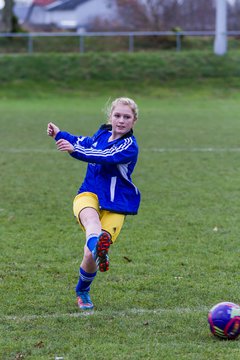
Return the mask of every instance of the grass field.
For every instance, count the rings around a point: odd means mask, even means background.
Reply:
[[[207,321],[208,310],[219,301],[239,302],[239,209],[240,187],[240,132],[239,91],[199,87],[193,91],[188,87],[162,87],[149,95],[127,91],[123,94],[111,89],[99,95],[88,93],[55,93],[39,96],[18,94],[5,97],[0,93],[1,165],[0,228],[1,233],[0,254],[1,265],[0,274],[1,297],[0,310],[1,331],[0,360],[49,360],[61,356],[64,360],[127,359],[150,359],[235,360],[239,355],[239,341],[219,341],[211,336]],[[50,120],[72,133],[90,135],[104,120],[102,109],[110,94],[134,96],[140,108],[140,118],[134,130],[140,146],[139,162],[133,177],[142,194],[142,204],[138,215],[127,219],[119,239],[110,252],[111,268],[108,273],[98,275],[92,287],[92,297],[95,307],[94,314],[88,316],[79,312],[76,306],[74,289],[77,279],[84,238],[72,216],[72,200],[84,176],[86,165],[56,151],[53,141],[46,136],[46,125]]]

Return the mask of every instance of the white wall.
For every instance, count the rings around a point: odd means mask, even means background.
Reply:
[[[92,19],[96,17],[100,17],[105,18],[113,17],[115,14],[115,8],[114,4],[109,7],[109,0],[92,0],[79,6],[75,10],[67,11],[52,11],[48,13],[53,23],[59,24],[63,21],[71,21],[75,22],[79,26],[83,26],[87,23]],[[112,4],[115,1],[111,1]]]

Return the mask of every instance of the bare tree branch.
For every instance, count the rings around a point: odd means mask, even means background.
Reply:
[[[1,31],[6,32],[10,32],[12,31],[12,27],[13,9],[13,0],[5,0],[5,5],[3,9],[2,10],[2,19],[0,25],[0,27]]]

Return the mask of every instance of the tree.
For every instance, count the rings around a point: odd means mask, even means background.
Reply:
[[[13,20],[13,0],[5,0],[5,4],[2,10],[2,20],[0,24],[1,31],[6,32],[12,32]]]
[[[100,31],[116,30],[123,31],[170,31],[177,28],[187,31],[215,31],[216,2],[217,0],[106,0],[111,2],[116,8],[116,18],[103,21],[99,18],[94,20],[91,25],[91,30]],[[240,0],[235,0],[235,2],[227,3],[228,10],[228,17],[231,17],[231,28],[238,29],[238,27],[240,16]]]
[[[228,29],[234,31],[239,30],[240,16],[240,0],[234,0],[236,1],[227,4],[227,15]]]
[[[101,21],[99,18],[94,20],[91,27],[97,30],[104,30],[147,31],[156,31],[171,30],[171,27],[175,27],[179,25],[176,20],[180,13],[180,5],[178,0],[115,0],[117,18],[106,21]]]
[[[199,31],[214,30],[215,20],[215,0],[203,0],[199,1],[191,0],[182,0],[181,3],[180,15],[179,19],[180,21],[180,25],[184,30],[189,31]]]
[[[118,14],[119,14],[123,24],[125,28],[131,26],[135,30],[159,31],[170,30],[174,27],[179,26],[178,21],[179,16],[180,12],[180,4],[178,0],[116,0]]]

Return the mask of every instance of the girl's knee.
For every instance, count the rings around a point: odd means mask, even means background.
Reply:
[[[81,223],[85,229],[92,228],[93,226],[93,228],[97,227],[97,228],[101,227],[101,223],[99,217],[99,215],[95,209],[87,208],[81,211],[79,215],[79,219]]]

